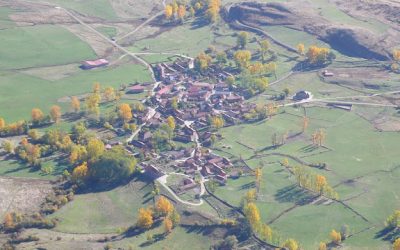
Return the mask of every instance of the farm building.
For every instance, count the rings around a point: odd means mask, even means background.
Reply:
[[[145,91],[145,87],[140,85],[133,85],[135,86],[128,87],[126,93],[129,94],[134,94],[143,93]]]
[[[97,59],[99,60],[90,61],[90,60],[82,62],[81,68],[87,70],[87,69],[91,69],[99,67],[107,66],[110,63],[105,59]]]
[[[326,77],[330,77],[334,76],[334,73],[332,72],[327,71],[329,70],[324,70],[322,73],[323,76]]]

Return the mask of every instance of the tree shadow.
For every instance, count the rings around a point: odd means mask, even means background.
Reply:
[[[206,18],[202,17],[198,17],[192,22],[191,27],[190,29],[193,30],[201,28],[205,26],[208,26],[209,25],[209,21]]]
[[[151,245],[157,242],[165,239],[167,235],[166,233],[161,233],[157,234],[153,235],[153,236],[152,240],[148,241],[145,242],[139,245],[141,247],[146,247]]]
[[[200,234],[205,236],[213,234],[214,230],[218,227],[220,226],[216,225],[181,225],[181,227],[185,229],[187,233],[191,233]]]
[[[133,226],[126,231],[126,232],[121,235],[123,239],[124,238],[128,238],[140,235],[141,234],[146,232],[146,230],[138,227],[137,226]],[[160,226],[162,222],[163,221],[159,218],[160,219],[156,219],[153,224],[148,230],[154,229]]]
[[[241,186],[240,186],[239,190],[251,189],[256,187],[256,185],[255,181],[252,181],[252,182],[244,184]]]
[[[395,240],[400,237],[400,228],[385,228],[376,233],[375,238],[379,238],[385,241],[389,241],[392,242]]]
[[[305,153],[309,153],[314,151],[319,148],[318,147],[318,146],[310,144],[310,145],[305,146],[298,150],[301,152]]]
[[[315,195],[312,195],[307,191],[303,189],[296,185],[292,185],[288,186],[278,190],[276,194],[274,196],[275,200],[276,200],[281,203],[293,203],[300,206],[305,205],[311,202],[315,197]]]
[[[121,186],[127,185],[128,184],[132,181],[138,181],[143,180],[141,176],[141,174],[135,173],[120,182],[105,184],[104,184],[92,181],[86,183],[84,187],[80,188],[78,194],[96,193],[110,191]]]

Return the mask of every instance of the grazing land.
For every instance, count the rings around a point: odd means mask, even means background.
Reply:
[[[343,249],[400,250],[400,156],[398,152],[400,137],[400,4],[393,0],[278,0],[274,1],[202,0],[194,1],[88,0],[0,1],[0,249],[202,249]]]

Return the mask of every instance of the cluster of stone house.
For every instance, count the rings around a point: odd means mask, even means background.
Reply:
[[[176,124],[173,140],[184,143],[196,142],[206,146],[211,144],[213,136],[220,136],[210,129],[210,117],[215,116],[223,117],[226,126],[233,124],[241,120],[246,113],[255,108],[255,104],[248,104],[244,102],[244,98],[240,91],[232,88],[224,82],[229,73],[218,71],[214,72],[218,77],[215,83],[207,82],[190,73],[194,61],[181,59],[170,64],[164,63],[156,65],[155,70],[159,83],[154,94],[150,99],[151,104],[156,107],[156,114],[147,122],[145,127],[132,142],[133,145],[144,150],[151,150],[154,132],[160,125],[165,123],[169,116],[174,117]],[[205,177],[213,178],[223,185],[227,180],[232,163],[228,159],[209,153],[199,152],[193,146],[183,149],[177,149],[161,153],[162,157],[178,162],[175,166],[190,177],[199,172]],[[156,176],[162,173],[153,174],[158,166],[146,166],[152,175]],[[129,91],[140,91],[144,88],[132,86]]]
[[[206,153],[196,152],[196,154],[192,157],[187,158],[185,161],[178,164],[178,167],[183,170],[186,175],[193,176],[196,172],[200,171],[203,177],[212,178],[221,184],[225,184],[229,175],[228,173],[231,167],[233,166],[229,159],[210,153]]]

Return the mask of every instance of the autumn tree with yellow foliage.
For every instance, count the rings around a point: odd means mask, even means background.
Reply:
[[[74,97],[71,97],[71,107],[74,111],[76,113],[80,111],[80,103],[79,99],[75,96],[72,96]]]
[[[87,152],[86,147],[85,147],[82,145],[72,145],[70,152],[69,158],[69,162],[70,164],[74,164],[79,161],[81,161],[87,157]]]
[[[169,127],[173,130],[175,130],[176,126],[176,124],[175,120],[173,116],[169,116],[167,119],[167,123]]]
[[[61,108],[57,105],[53,105],[50,110],[50,114],[51,118],[55,123],[59,123],[59,122],[61,118]]]
[[[333,243],[336,244],[340,244],[342,240],[342,238],[340,232],[335,231],[337,230],[332,230],[330,234],[330,238]]]
[[[6,213],[6,214],[3,221],[3,225],[5,230],[10,230],[14,229],[15,225],[14,218],[12,213]]]
[[[300,43],[297,45],[297,50],[298,54],[303,55],[304,55],[305,51],[305,47],[304,44]]]
[[[151,208],[140,208],[138,214],[138,219],[136,225],[141,228],[144,229],[150,229],[153,224],[153,212]]]
[[[234,55],[234,59],[238,68],[243,69],[248,67],[252,56],[250,51],[248,50],[237,50]]]
[[[261,224],[261,219],[258,208],[257,207],[255,203],[250,203],[246,204],[243,210],[245,216],[251,227],[254,232],[257,232]]]
[[[338,194],[329,184],[325,177],[321,175],[316,174],[307,168],[303,166],[297,166],[293,168],[293,173],[300,187],[304,188],[310,191],[312,191],[331,199],[339,199],[339,195]]]
[[[201,52],[195,59],[194,64],[196,69],[200,72],[204,72],[210,66],[212,59],[210,56],[203,52]]]
[[[171,213],[174,209],[174,207],[170,201],[166,198],[163,196],[161,196],[157,201],[155,205],[155,209],[156,213],[162,216],[166,216]]]
[[[316,46],[311,46],[308,50],[306,54],[307,60],[309,64],[314,65],[322,65],[327,63],[333,60],[335,56],[334,55],[334,54],[330,52],[329,48],[320,47]]]
[[[394,49],[392,54],[394,61],[399,62],[400,62],[400,49]]]
[[[220,9],[221,4],[221,0],[209,0],[208,7],[206,13],[207,19],[208,17],[209,22],[214,23],[217,21],[218,21]]]
[[[106,87],[104,90],[103,96],[106,101],[109,102],[116,100],[116,92],[114,88],[112,87]]]
[[[86,107],[87,111],[89,114],[93,114],[97,116],[98,116],[100,112],[99,107],[99,103],[101,99],[99,94],[96,92],[92,94],[88,96],[87,96],[85,101],[86,103]],[[96,87],[95,90],[97,89]]]
[[[262,58],[263,63],[266,60],[266,56],[268,53],[270,46],[270,44],[268,40],[263,40],[259,42],[260,50]]]
[[[165,217],[163,222],[164,226],[164,232],[167,234],[171,233],[173,228],[173,223],[170,218],[166,217],[166,219]]]
[[[288,239],[284,242],[283,247],[284,247],[289,250],[298,250],[299,248],[299,244],[296,240],[292,239]]]
[[[318,250],[327,250],[327,246],[325,242],[321,242],[320,241]]]
[[[210,123],[213,128],[218,129],[223,127],[224,125],[224,121],[222,117],[218,116],[212,116],[210,119]]]
[[[32,108],[31,115],[32,121],[33,123],[37,123],[41,122],[44,118],[44,115],[42,111],[38,108],[34,108],[33,110]]]
[[[319,175],[319,174],[315,176],[316,189],[321,193],[322,193],[324,188],[327,185],[327,181],[325,176],[321,175]]]
[[[130,105],[126,103],[124,103],[119,106],[119,117],[125,121],[123,122],[127,122],[131,120],[132,118],[132,111]]]
[[[186,12],[186,7],[183,5],[179,5],[177,12],[177,15],[180,20],[183,21],[184,16],[185,18]]]
[[[88,173],[88,169],[87,162],[83,162],[82,164],[74,168],[73,172],[72,173],[72,180],[77,183],[79,183],[83,182],[85,178],[86,178]]]
[[[322,129],[320,129],[316,131],[312,134],[312,141],[313,145],[322,146],[326,138],[326,132]]]
[[[166,18],[169,19],[171,19],[173,17],[174,13],[173,14],[173,9],[172,5],[168,4],[165,6],[165,12],[164,10],[165,14],[164,12]]]
[[[0,117],[0,130],[4,128],[5,128],[6,124],[5,120],[4,119]]]
[[[393,250],[400,250],[400,238],[398,238],[394,241],[393,246]]]
[[[103,142],[99,139],[95,138],[91,138],[88,142],[86,149],[87,151],[87,157],[90,162],[93,162],[97,160],[103,154],[105,150],[105,146]]]
[[[261,181],[262,177],[262,169],[259,167],[255,169],[256,186],[257,192],[261,191],[260,190]]]

